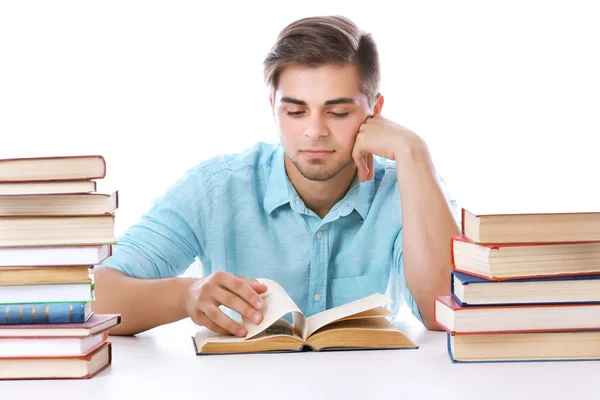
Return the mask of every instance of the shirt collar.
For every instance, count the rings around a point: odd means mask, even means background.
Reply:
[[[284,157],[283,149],[280,145],[273,155],[272,165],[264,199],[263,206],[266,212],[270,214],[277,208],[290,202],[290,196],[288,188],[288,184],[291,184],[285,170]]]
[[[342,217],[349,215],[354,210],[356,210],[363,220],[366,219],[375,194],[375,184],[374,180],[371,180],[360,183],[356,175],[347,193],[344,197],[334,208],[339,210],[339,215]]]
[[[370,180],[359,184],[359,187],[354,207],[361,216],[364,221],[366,219],[374,198],[376,186],[375,185],[375,179]],[[358,185],[358,180],[356,177],[356,181]]]

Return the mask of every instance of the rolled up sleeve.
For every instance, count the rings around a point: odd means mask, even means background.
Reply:
[[[113,248],[113,256],[98,268],[112,268],[131,276],[142,278],[165,278],[181,275],[197,257],[203,258],[209,245],[208,240],[211,236],[212,216],[216,210],[215,205],[215,188],[210,175],[202,166],[199,165],[191,169],[159,198],[155,200],[150,210],[145,214],[119,238]]]

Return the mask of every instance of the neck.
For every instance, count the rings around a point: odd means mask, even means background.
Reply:
[[[326,181],[313,181],[308,179],[301,175],[294,165],[285,156],[285,166],[286,172],[291,182],[299,196],[307,207],[314,212],[322,219],[338,201],[342,199],[349,189],[355,176],[357,168],[354,164],[350,164],[332,178]]]

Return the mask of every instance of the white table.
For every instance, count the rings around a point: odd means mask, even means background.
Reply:
[[[134,337],[108,337],[113,344],[113,362],[111,367],[90,380],[36,381],[0,381],[0,399],[76,399],[80,400],[111,399],[254,399],[377,399],[381,398],[412,399],[559,399],[563,400],[586,399],[600,399],[600,362],[562,362],[471,364],[452,364],[447,353],[445,333],[428,331],[411,321],[397,324],[421,347],[417,350],[373,351],[315,353],[209,356],[195,356],[191,337],[198,329],[189,319],[151,330]]]

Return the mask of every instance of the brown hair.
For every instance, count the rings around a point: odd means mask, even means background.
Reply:
[[[273,92],[277,89],[280,72],[285,66],[293,64],[303,64],[317,67],[326,63],[334,63],[342,65],[349,65],[356,63],[360,76],[360,89],[367,96],[370,105],[374,104],[378,95],[380,79],[379,57],[376,45],[370,34],[362,31],[350,19],[340,16],[324,16],[304,18],[293,22],[283,29],[278,36],[276,42],[269,52],[264,61],[264,76],[265,82]]]

